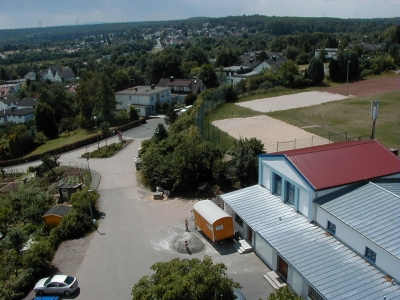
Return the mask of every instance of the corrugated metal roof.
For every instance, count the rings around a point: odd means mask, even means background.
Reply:
[[[336,192],[329,196],[319,198],[316,204],[379,246],[385,249],[393,255],[400,259],[400,228],[399,224],[400,218],[400,197],[380,187],[373,183],[369,183],[357,185],[354,187],[346,188]]]
[[[400,298],[400,289],[387,281],[382,273],[354,252],[332,237],[326,235],[324,230],[308,222],[306,218],[295,212],[292,207],[282,202],[280,198],[272,194],[264,187],[257,185],[221,195],[222,199],[255,231],[271,244],[284,259],[308,281],[311,286],[327,299],[383,299],[383,295],[389,299]]]
[[[341,142],[318,146],[286,151],[270,154],[261,155],[261,157],[276,156],[285,156],[316,190],[320,190],[347,184],[376,178],[393,174],[400,173],[400,159],[385,147],[375,140],[366,140],[362,141],[353,141]]]
[[[229,217],[231,216],[228,214],[213,202],[210,200],[204,200],[197,202],[193,207],[193,209],[197,211],[210,225],[213,225],[215,221],[216,221],[222,218]]]
[[[400,180],[398,179],[396,180],[384,180],[386,181],[379,180],[373,181],[375,184],[390,192],[400,196]]]

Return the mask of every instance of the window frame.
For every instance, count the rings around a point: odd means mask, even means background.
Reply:
[[[286,181],[285,187],[286,191],[285,196],[285,203],[290,204],[288,205],[294,206],[295,198],[295,188],[296,188],[294,184],[288,181]],[[293,193],[290,193],[288,192],[292,190],[293,188]],[[290,198],[291,194],[293,198],[291,199]],[[288,201],[291,200],[292,200],[293,201]]]
[[[239,226],[243,228],[243,220],[239,215],[235,213],[235,221]]]
[[[276,173],[274,173],[274,189],[273,194],[278,195],[276,196],[282,197],[282,188],[283,178],[279,175]],[[278,189],[278,184],[280,181],[280,189]]]
[[[336,225],[332,222],[328,220],[327,223],[327,225],[326,230],[330,233],[336,235]]]
[[[376,261],[376,256],[377,256],[376,252],[371,249],[370,248],[366,246],[365,251],[364,257],[369,261],[375,263]]]

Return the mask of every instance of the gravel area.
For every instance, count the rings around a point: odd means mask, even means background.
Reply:
[[[311,91],[311,92],[298,93],[298,94],[267,98],[260,99],[239,103],[237,105],[255,110],[261,112],[269,112],[309,106],[316,105],[327,102],[341,100],[349,98],[348,96],[344,96],[339,94],[334,94],[326,92]]]
[[[312,134],[304,130],[268,116],[256,116],[254,117],[229,119],[214,121],[213,124],[233,137],[239,139],[240,137],[245,138],[255,137],[263,142],[267,153],[307,147],[329,143],[328,140]],[[280,143],[277,145],[278,140]]]

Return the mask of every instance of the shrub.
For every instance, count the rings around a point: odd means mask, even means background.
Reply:
[[[55,251],[51,242],[47,237],[46,239],[42,239],[37,242],[32,244],[30,248],[24,254],[23,259],[23,263],[24,267],[28,269],[28,268],[32,270],[34,274],[39,274],[45,271],[49,268],[54,255]]]

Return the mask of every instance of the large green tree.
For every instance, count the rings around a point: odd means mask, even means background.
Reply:
[[[212,65],[210,64],[205,64],[201,66],[201,67],[198,74],[198,78],[201,79],[207,88],[213,88],[218,87],[219,83],[218,82],[218,77]]]
[[[322,60],[314,56],[310,61],[309,64],[307,71],[308,77],[314,84],[321,84],[324,78],[324,66]]]
[[[39,132],[43,132],[47,137],[52,138],[57,136],[58,132],[58,126],[56,122],[55,121],[54,111],[50,105],[43,103],[39,102],[36,107],[35,114],[35,120],[38,133]]]
[[[223,263],[214,264],[210,256],[205,256],[202,261],[198,259],[181,259],[177,258],[167,262],[159,262],[154,264],[151,268],[155,273],[150,276],[144,276],[134,286],[132,290],[133,299],[138,300],[152,299],[167,300],[185,300],[189,299],[194,300],[231,299],[235,299],[234,292],[234,288],[241,288],[240,284],[227,277],[226,272],[227,267]]]
[[[231,181],[233,185],[239,182],[242,187],[252,185],[257,183],[258,175],[258,159],[257,155],[266,153],[264,148],[264,144],[259,140],[255,138],[249,138],[251,139],[244,138],[240,138],[238,142],[236,142],[233,148],[228,152],[233,158],[229,165],[228,177]]]

